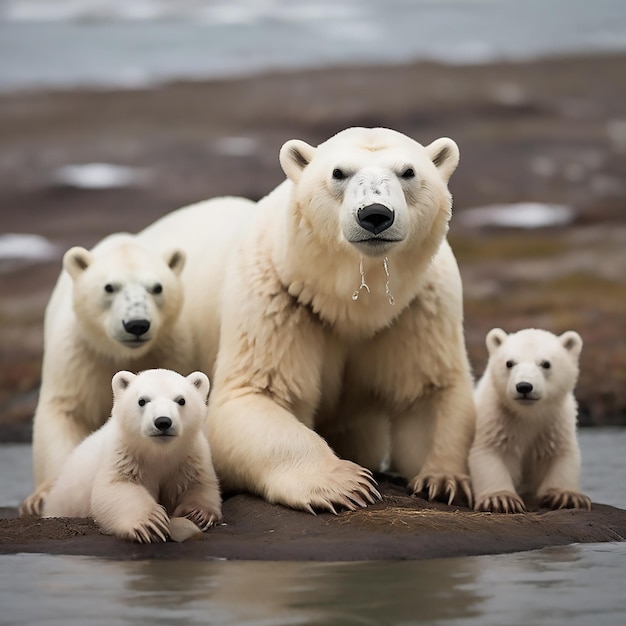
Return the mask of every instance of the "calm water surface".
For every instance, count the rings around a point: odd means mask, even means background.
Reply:
[[[533,625],[620,626],[626,623],[626,543],[576,545],[505,555],[397,562],[327,563],[112,561],[93,558],[25,554],[0,556],[0,624],[30,626],[35,624],[84,626],[208,624],[261,626],[311,624],[366,625],[457,624],[476,626]],[[579,433],[583,457],[582,488],[595,501],[626,508],[626,429],[591,429]],[[31,486],[30,446],[0,447],[0,505],[14,505],[27,493]]]

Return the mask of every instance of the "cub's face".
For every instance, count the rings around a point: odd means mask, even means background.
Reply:
[[[64,254],[63,266],[73,280],[73,306],[77,322],[84,336],[95,350],[112,358],[137,358],[147,353],[163,331],[172,325],[180,312],[183,296],[182,287],[179,277],[185,262],[184,252],[177,250],[171,251],[162,256],[145,249],[133,242],[124,239],[100,253],[92,253],[80,247],[74,247]]]
[[[583,341],[575,331],[568,331],[559,336],[543,330],[527,329],[508,335],[502,329],[493,329],[487,334],[486,343],[490,355],[489,370],[500,396],[510,405],[515,408],[536,406],[554,400],[560,400],[574,389],[578,375],[578,363]]]
[[[309,228],[313,236],[335,245],[355,248],[360,254],[375,257],[391,254],[394,250],[417,245],[429,236],[436,221],[442,221],[446,227],[450,216],[451,198],[447,188],[447,181],[458,164],[459,154],[456,144],[450,139],[440,139],[425,147],[402,134],[388,129],[349,128],[315,148],[299,140],[290,140],[281,148],[280,161],[287,176],[295,185],[295,195],[302,227]]]
[[[124,371],[117,372],[112,380],[114,399],[113,414],[124,430],[131,433],[133,437],[142,436],[160,443],[170,442],[184,436],[195,435],[201,427],[205,416],[209,389],[209,380],[203,372],[195,372],[186,377],[170,370],[156,369],[144,371],[137,375]]]

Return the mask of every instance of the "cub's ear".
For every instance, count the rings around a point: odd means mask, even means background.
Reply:
[[[437,168],[443,180],[447,183],[456,168],[459,162],[460,155],[458,146],[452,139],[444,137],[434,141],[426,147],[429,157]]]
[[[486,337],[486,344],[489,354],[490,355],[494,353],[504,342],[508,336],[506,332],[499,328],[495,328],[490,330]]]
[[[113,394],[115,399],[119,397],[129,386],[136,377],[136,375],[131,372],[122,370],[118,372],[113,376],[112,381],[112,386]]]
[[[576,359],[578,359],[580,355],[582,349],[583,343],[581,336],[577,332],[573,331],[567,331],[559,336],[559,339],[564,348]]]
[[[299,181],[302,172],[310,163],[314,155],[316,148],[303,141],[294,139],[286,142],[282,147],[279,154],[279,160],[282,168],[288,179],[295,183]]]
[[[172,271],[179,277],[185,265],[186,261],[186,254],[182,250],[175,249],[165,252],[164,257],[165,261]]]
[[[71,248],[64,254],[63,261],[63,267],[71,277],[75,281],[79,275],[86,270],[93,261],[93,257],[91,253],[83,247],[76,246]]]
[[[208,396],[210,388],[210,383],[208,377],[203,372],[197,371],[192,373],[187,376],[187,380],[193,385],[197,388],[203,399],[206,405],[208,400]]]

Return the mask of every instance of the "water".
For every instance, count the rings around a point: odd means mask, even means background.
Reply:
[[[0,625],[88,626],[206,624],[264,626],[297,625],[409,625],[416,624],[478,626],[524,625],[620,626],[626,622],[626,595],[624,589],[626,542],[567,546],[514,554],[419,561],[342,563],[113,561],[93,558],[27,554],[0,556]],[[581,488],[595,501],[626,508],[626,454],[626,429],[586,429],[579,432],[583,460]],[[9,445],[0,447],[0,505],[15,506],[31,488],[30,445]]]
[[[239,75],[277,69],[319,67],[343,64],[392,63],[429,59],[450,63],[483,63],[501,59],[512,60],[585,52],[626,51],[626,3],[622,0],[401,0],[124,0],[0,0],[0,91],[41,87],[69,88],[77,85],[135,87],[181,78],[196,79]]]
[[[168,625],[185,624],[270,626],[308,624],[401,625],[418,624],[480,626],[522,625],[617,626],[625,623],[624,570],[626,544],[576,546],[510,555],[390,563],[384,562],[355,563],[171,562],[164,561],[114,562],[78,557],[57,557],[42,555],[0,556],[0,624],[61,626]]]

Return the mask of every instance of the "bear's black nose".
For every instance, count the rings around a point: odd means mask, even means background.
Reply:
[[[154,424],[157,429],[162,432],[167,431],[171,427],[172,423],[171,417],[163,416],[159,416],[154,420]]]
[[[145,319],[133,319],[128,321],[124,320],[123,325],[125,331],[138,337],[146,333],[150,328],[150,321]]]
[[[533,386],[531,383],[525,382],[521,382],[516,384],[516,389],[518,393],[525,395],[533,391]]]
[[[394,223],[394,212],[387,207],[383,205],[375,203],[364,207],[357,211],[357,218],[360,225],[370,232],[376,235],[388,229]]]

